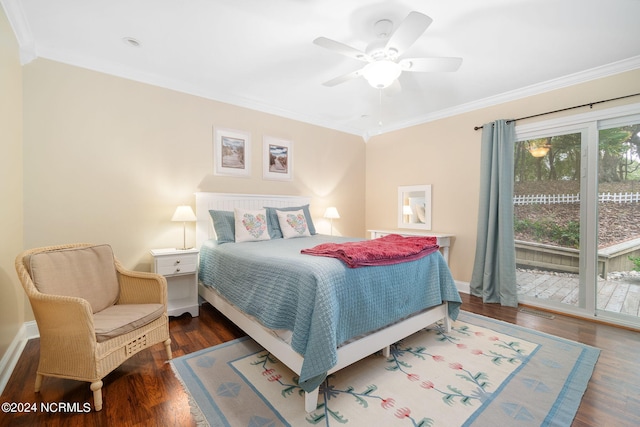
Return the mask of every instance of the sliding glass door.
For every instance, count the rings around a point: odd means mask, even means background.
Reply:
[[[599,264],[600,268],[596,292],[597,314],[620,318],[640,318],[640,251],[640,118],[632,118],[605,121],[600,125],[598,143],[598,207],[599,225],[598,242]]]
[[[585,120],[589,115],[580,115],[574,124],[565,119],[562,125],[552,122],[518,132],[518,141],[514,148],[514,227],[516,252],[518,297],[521,303],[540,306],[587,317],[595,317],[622,324],[640,327],[640,114],[616,114],[616,109],[609,116],[600,112],[601,119]]]
[[[581,230],[582,196],[581,192],[582,148],[583,132],[573,131],[556,135],[548,135],[517,142],[515,147],[514,168],[514,225],[519,300],[531,298],[542,300],[549,304],[581,307],[585,293],[580,281],[580,269],[582,257]]]

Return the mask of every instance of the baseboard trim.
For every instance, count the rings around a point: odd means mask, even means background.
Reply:
[[[470,283],[468,282],[464,282],[455,280],[457,281],[455,281],[458,291],[463,293],[470,294]]]
[[[35,321],[30,321],[24,323],[19,329],[4,355],[0,361],[0,394],[2,394],[24,349],[28,340],[30,339],[39,337],[39,332]]]
[[[26,339],[27,341],[34,338],[39,338],[39,332],[36,321],[32,321],[26,322],[24,323],[26,334]]]

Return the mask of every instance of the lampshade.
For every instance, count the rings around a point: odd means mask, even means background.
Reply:
[[[362,71],[363,75],[370,85],[379,89],[385,88],[392,84],[400,75],[402,71],[400,65],[397,63],[386,59],[384,60],[380,60],[367,64]]]
[[[337,207],[328,207],[325,212],[324,215],[325,218],[333,219],[337,219],[340,218],[339,214],[336,208]]]
[[[186,222],[196,221],[197,219],[191,207],[187,205],[182,206],[178,206],[171,220],[173,221]]]

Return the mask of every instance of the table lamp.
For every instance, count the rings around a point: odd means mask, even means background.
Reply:
[[[333,219],[339,219],[340,217],[336,207],[328,207],[324,213],[324,217],[330,219],[331,225],[331,235],[333,235]]]
[[[172,221],[177,222],[183,222],[183,247],[177,249],[183,250],[190,249],[186,247],[186,222],[193,222],[197,220],[197,219],[191,207],[187,205],[178,206],[172,218]]]

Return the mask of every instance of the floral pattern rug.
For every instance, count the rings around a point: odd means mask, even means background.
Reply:
[[[598,357],[599,349],[473,314],[462,312],[449,334],[438,325],[433,325],[393,345],[389,357],[375,354],[331,375],[322,383],[317,409],[308,414],[304,410],[304,397],[294,373],[249,338],[243,338],[175,359],[172,363],[174,370],[188,391],[194,415],[200,425],[223,426],[367,426],[371,425],[408,426],[569,425],[574,417]]]

